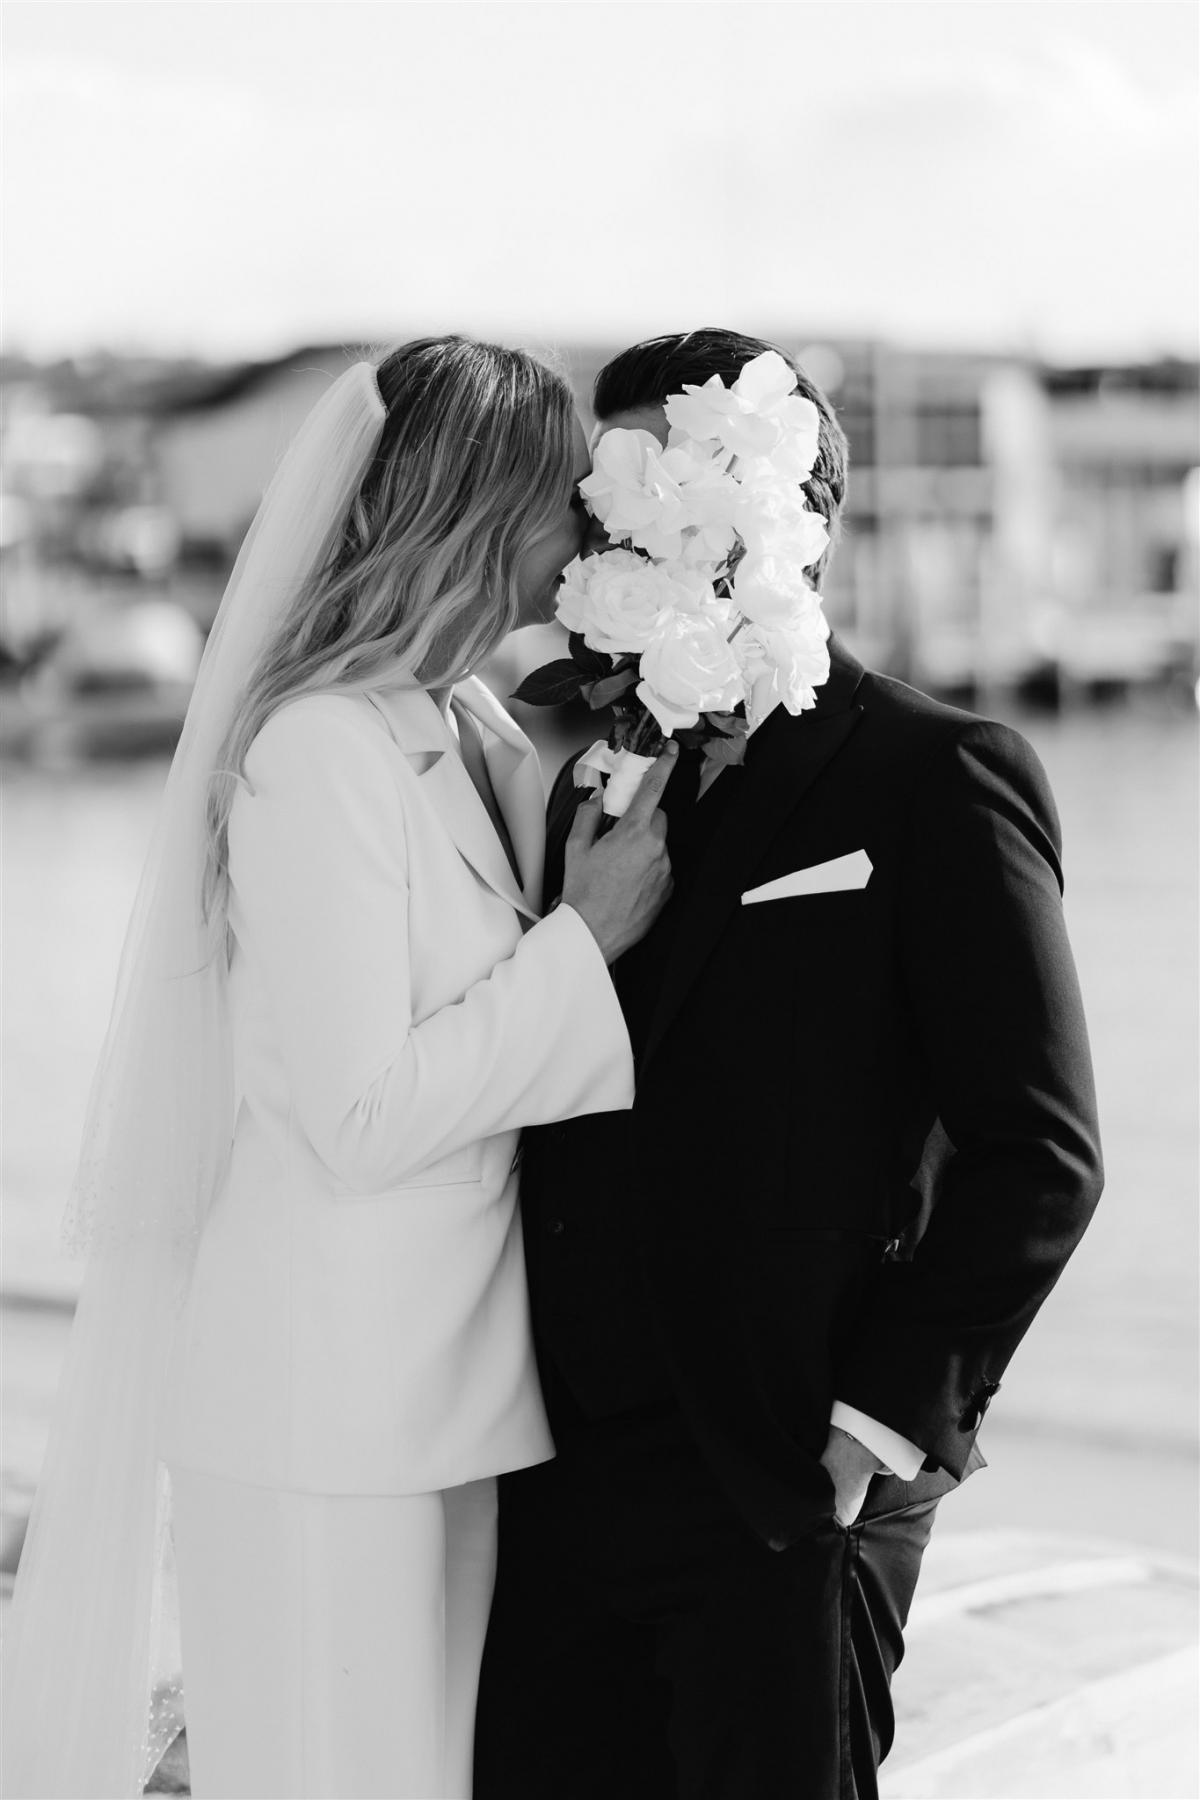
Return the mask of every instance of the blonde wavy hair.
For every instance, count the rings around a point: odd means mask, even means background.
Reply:
[[[574,400],[564,378],[524,352],[453,335],[409,342],[387,353],[377,365],[377,382],[386,413],[378,448],[326,566],[298,592],[248,680],[234,724],[219,754],[206,811],[207,851],[203,893],[204,916],[223,931],[227,894],[228,818],[248,750],[265,723],[285,702],[315,692],[360,691],[383,676],[406,676],[428,688],[446,687],[481,663],[518,621],[517,576],[523,554],[570,499]]]

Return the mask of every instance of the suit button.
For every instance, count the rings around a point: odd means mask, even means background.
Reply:
[[[988,1381],[981,1384],[979,1388],[970,1398],[960,1418],[959,1424],[962,1431],[969,1432],[978,1429],[994,1395],[1000,1388],[1000,1382]]]
[[[548,1235],[557,1237],[562,1235],[565,1231],[565,1224],[563,1220],[558,1218],[547,1220],[545,1229]]]

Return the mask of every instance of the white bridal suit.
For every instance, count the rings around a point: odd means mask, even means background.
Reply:
[[[494,1561],[494,1476],[552,1455],[531,1349],[514,1171],[520,1126],[630,1106],[634,1081],[628,1036],[602,954],[582,918],[567,905],[538,920],[544,819],[541,779],[530,743],[479,681],[456,689],[455,709],[482,754],[520,878],[459,751],[459,737],[424,690],[407,686],[299,699],[272,716],[251,748],[229,826],[230,918],[235,944],[229,986],[238,1119],[228,1180],[207,1222],[174,1358],[164,1456],[174,1483],[189,1749],[196,1795],[468,1795],[474,1692]]]

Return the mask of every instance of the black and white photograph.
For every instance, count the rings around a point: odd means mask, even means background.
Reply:
[[[4,0],[0,140],[0,1795],[34,1800],[1200,1800],[1200,11],[1186,0]]]

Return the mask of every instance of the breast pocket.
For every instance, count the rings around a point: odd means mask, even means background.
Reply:
[[[483,1144],[476,1142],[421,1168],[398,1185],[425,1188],[444,1186],[475,1185],[483,1179]]]
[[[838,907],[860,908],[867,903],[869,889],[863,888],[843,888],[814,893],[785,894],[743,904],[743,913],[752,918],[780,914],[798,915],[810,910],[816,912],[823,908]]]
[[[365,1193],[358,1190],[342,1190],[334,1196],[339,1199],[375,1200],[394,1195],[402,1195],[407,1191],[422,1192],[440,1187],[457,1188],[481,1185],[483,1177],[483,1144],[476,1142],[411,1172],[385,1189]]]
[[[845,890],[813,895],[788,896],[740,907],[735,927],[743,943],[768,955],[785,948],[809,969],[814,958],[825,956],[831,948],[851,948],[860,943],[872,903],[866,890]]]

